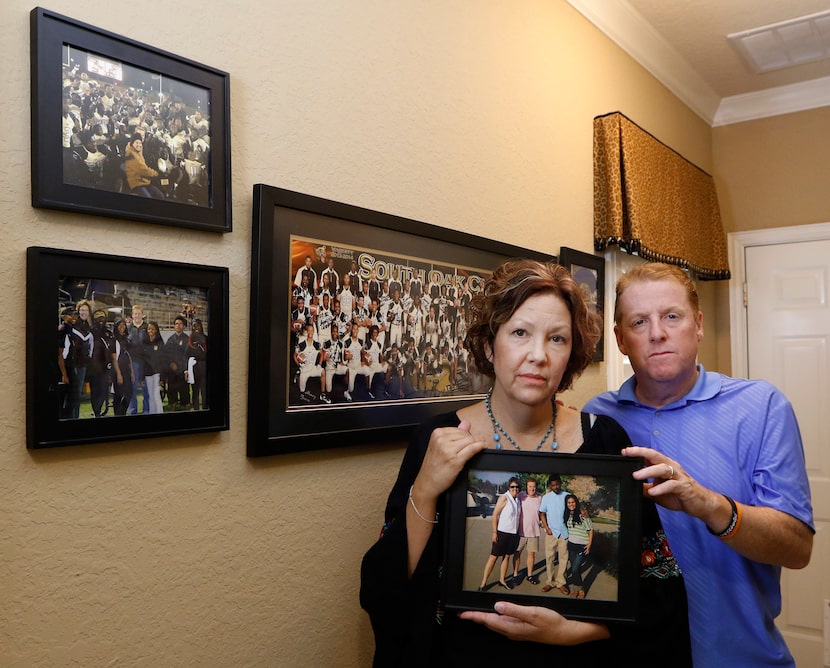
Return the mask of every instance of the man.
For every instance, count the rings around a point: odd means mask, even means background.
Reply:
[[[380,348],[381,352],[386,351],[386,341],[387,321],[380,307],[379,299],[372,299],[368,307],[368,312],[369,328],[377,328],[377,335],[376,339]],[[371,340],[376,340],[373,336]]]
[[[336,295],[339,291],[340,287],[340,280],[339,275],[334,266],[334,259],[330,256],[327,260],[327,266],[321,273],[321,280],[326,276],[328,276],[329,289],[331,290],[332,295]]]
[[[306,283],[307,288],[313,291],[317,289],[317,276],[316,272],[312,267],[312,257],[307,255],[305,258],[304,263],[297,271],[294,278],[294,285],[299,286],[303,285],[302,279],[304,275],[308,279]]]
[[[400,346],[402,339],[404,316],[404,311],[399,290],[396,290],[392,293],[393,297],[386,307],[386,319],[389,331],[389,338],[388,345],[396,344]]]
[[[519,544],[514,557],[513,587],[517,586],[521,581],[519,574],[519,567],[522,552],[526,548],[528,553],[527,558],[527,581],[534,586],[541,582],[533,575],[535,563],[535,557],[539,549],[540,530],[539,511],[542,499],[541,495],[537,494],[537,481],[533,478],[529,478],[526,483],[526,491],[520,493],[518,497],[521,510],[521,519],[519,527]]]
[[[328,397],[331,397],[334,377],[338,375],[344,375],[346,380],[347,388],[344,393],[344,397],[347,401],[351,401],[351,396],[348,389],[349,385],[349,369],[345,355],[345,347],[344,342],[340,340],[338,332],[338,323],[332,322],[330,328],[330,337],[326,342],[321,344],[321,358],[325,363],[325,392]]]
[[[349,371],[347,375],[348,388],[344,395],[345,400],[351,403],[354,389],[355,380],[358,375],[365,375],[369,373],[368,366],[363,366],[362,361],[362,354],[364,350],[364,342],[359,336],[359,327],[356,322],[352,322],[351,327],[351,334],[345,338],[343,342],[344,350],[344,355]]]
[[[352,321],[359,326],[359,338],[364,341],[368,335],[368,330],[372,323],[368,309],[364,304],[364,296],[360,293],[357,297],[357,304],[352,315]]]
[[[315,339],[315,327],[314,323],[307,323],[305,329],[306,335],[298,344],[292,358],[299,368],[298,382],[301,401],[308,403],[315,401],[314,395],[306,390],[309,378],[319,378],[321,386],[320,401],[326,404],[332,403],[325,390],[326,376],[325,370],[321,364],[321,346]]]
[[[379,300],[381,292],[381,284],[377,277],[376,271],[373,267],[370,272],[370,276],[368,281],[366,284],[365,294],[368,298],[367,306],[373,300]]]
[[[97,309],[93,315],[94,322],[92,327],[93,341],[93,353],[90,361],[87,378],[90,384],[90,394],[93,416],[97,418],[106,414],[108,410],[108,401],[110,388],[113,384],[114,374],[112,360],[112,354],[114,347],[114,336],[112,332],[107,326],[107,312],[102,309]]]
[[[374,399],[375,397],[372,391],[372,384],[375,374],[385,372],[386,368],[383,358],[383,348],[379,338],[379,330],[376,325],[372,325],[369,331],[370,338],[365,344],[364,366],[363,373],[367,379],[367,391],[370,398]]]
[[[303,274],[301,278],[301,283],[298,285],[292,285],[292,306],[296,306],[298,299],[302,298],[306,306],[312,304],[314,295],[309,288],[310,274]]]
[[[72,329],[78,319],[78,312],[74,307],[70,306],[63,309],[61,313],[62,323],[58,330],[58,354],[57,359],[60,378],[59,383],[59,419],[68,419],[73,417],[73,411],[79,407],[72,405],[72,393],[70,392],[71,380],[74,374],[74,358]]]
[[[291,316],[292,347],[296,347],[304,334],[306,325],[310,323],[314,324],[310,311],[306,305],[307,303],[303,296],[297,296],[296,308],[292,309]]]
[[[350,271],[345,275],[350,278],[350,282],[352,289],[356,294],[359,291],[361,283],[360,282],[360,277],[356,261],[352,260],[350,266]]]
[[[565,573],[568,561],[568,553],[567,548],[568,530],[564,523],[565,499],[567,495],[562,489],[562,483],[559,475],[553,474],[549,479],[549,491],[542,499],[539,509],[539,515],[545,534],[546,572],[546,583],[542,588],[542,592],[548,592],[555,588],[565,595],[569,595],[570,591],[566,584]],[[554,563],[558,557],[558,564]]]
[[[336,325],[336,329],[331,330],[333,338],[336,335],[337,340],[342,340],[350,331],[350,318],[343,313],[340,300],[335,298],[332,303],[332,325]]]
[[[431,341],[426,340],[421,366],[421,373],[424,379],[424,383],[425,389],[435,392],[440,379],[440,362],[438,354],[433,350]]]
[[[420,297],[415,297],[409,310],[407,316],[407,322],[409,334],[414,341],[416,345],[420,346],[423,340],[424,326],[423,328],[424,318],[424,314],[421,303]]]
[[[397,396],[401,399],[405,397],[404,378],[404,374],[403,369],[407,361],[400,351],[397,343],[393,342],[390,349],[386,352],[385,361],[386,372],[385,379],[385,397],[391,398],[389,391],[391,388],[390,382],[392,377],[397,378]]]
[[[780,567],[801,569],[809,563],[814,531],[811,503],[800,434],[793,409],[782,393],[766,382],[742,380],[707,371],[695,361],[703,333],[703,318],[694,284],[679,267],[651,262],[627,272],[616,285],[615,334],[619,350],[629,357],[635,374],[617,392],[607,392],[589,401],[584,411],[613,416],[628,432],[633,442],[649,447],[628,447],[623,454],[644,457],[647,466],[634,475],[638,479],[654,481],[645,486],[655,501],[672,550],[682,570],[688,597],[690,631],[695,666],[795,666],[774,619],[781,609]]]
[[[330,339],[332,330],[331,326],[334,321],[334,314],[330,307],[330,298],[327,292],[322,295],[322,303],[317,312],[314,318],[316,327],[315,338],[323,347]]]
[[[351,319],[355,304],[356,298],[355,294],[352,290],[351,278],[349,274],[345,274],[343,278],[343,283],[342,287],[337,294],[337,301],[339,301],[341,309],[347,321]]]
[[[168,405],[171,411],[189,410],[190,406],[189,389],[186,376],[188,351],[188,342],[189,336],[185,332],[186,321],[184,316],[179,315],[174,318],[174,331],[167,340],[165,346],[165,351],[169,360],[167,372],[167,395]]]

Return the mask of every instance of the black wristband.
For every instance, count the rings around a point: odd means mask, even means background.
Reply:
[[[730,504],[732,511],[732,516],[729,524],[726,529],[720,532],[717,532],[713,530],[706,525],[709,533],[720,538],[727,536],[733,532],[738,522],[738,518],[739,518],[737,506],[733,499],[725,494],[722,494]]]

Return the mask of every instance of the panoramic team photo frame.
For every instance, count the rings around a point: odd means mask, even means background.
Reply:
[[[402,380],[393,366],[388,379],[381,374],[356,379],[351,401],[345,400],[346,382],[344,376],[334,376],[329,404],[320,399],[325,387],[321,378],[311,377],[301,389],[295,355],[301,333],[292,327],[292,312],[296,307],[295,282],[308,255],[319,284],[329,259],[341,278],[354,264],[357,275],[400,282],[414,276],[422,281],[422,294],[437,289],[437,303],[446,298],[443,293],[470,296],[502,261],[516,256],[555,262],[555,256],[414,220],[262,184],[254,185],[249,363],[248,456],[253,457],[409,437],[410,430],[434,414],[455,410],[482,398],[487,386],[473,371],[439,369],[419,381]],[[450,309],[444,323],[447,328],[459,327],[460,309]],[[438,336],[439,347],[447,343]],[[389,322],[389,337],[395,323]]]
[[[31,158],[32,206],[210,231],[231,232],[232,226],[230,123],[230,78],[228,73],[36,6],[30,13],[31,117]],[[139,185],[134,172],[126,166],[139,164],[128,149],[137,132],[143,140],[142,160],[156,175],[147,172]]]

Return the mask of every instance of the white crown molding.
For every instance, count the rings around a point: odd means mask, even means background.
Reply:
[[[721,99],[703,79],[649,23],[624,0],[566,0],[572,6],[648,71],[712,127],[720,126],[826,106],[830,105],[830,77]]]
[[[654,28],[624,0],[566,0],[580,13],[632,57],[711,126],[720,103],[719,96]]]
[[[830,76],[809,81],[725,98],[721,102],[715,115],[713,126],[725,125],[812,109],[830,105]]]

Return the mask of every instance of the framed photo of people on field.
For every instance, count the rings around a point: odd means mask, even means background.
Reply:
[[[568,617],[604,621],[635,621],[637,612],[640,560],[641,484],[630,475],[643,465],[641,461],[620,456],[518,452],[488,450],[471,459],[447,494],[444,575],[445,603],[448,608],[492,611],[494,603],[503,599],[524,605],[537,605],[553,608]],[[499,522],[507,504],[516,506],[518,520],[513,528]],[[558,539],[557,524],[564,526],[565,539]]]
[[[27,368],[26,403],[28,448],[38,448],[174,435],[228,429],[228,269],[36,247],[27,250]]]
[[[254,223],[252,263],[248,454],[254,456],[338,446],[386,438],[406,438],[408,430],[432,414],[456,409],[482,397],[490,383],[478,372],[464,344],[470,303],[496,266],[510,257],[554,258],[534,251],[400,217],[264,185],[254,187]]]
[[[38,7],[31,11],[32,202],[34,206],[222,232],[231,231],[229,74]]]

